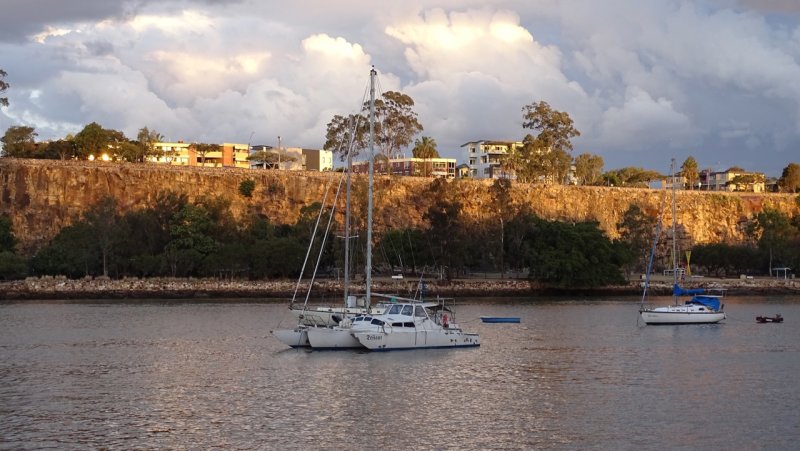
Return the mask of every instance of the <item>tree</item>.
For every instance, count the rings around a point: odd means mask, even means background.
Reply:
[[[519,264],[528,267],[530,279],[550,286],[563,287],[594,287],[625,282],[620,268],[629,261],[630,255],[625,246],[606,237],[595,222],[566,223],[544,220],[529,212],[521,212],[511,222],[508,227],[514,230],[513,235],[517,237],[509,249],[514,251],[514,258],[519,260]]]
[[[783,192],[793,193],[800,192],[800,164],[795,163],[791,163],[784,168],[778,184]]]
[[[602,178],[605,184],[611,186],[638,187],[648,187],[647,182],[664,177],[656,171],[648,170],[636,167],[626,167],[624,168],[609,171],[603,174]]]
[[[4,79],[8,74],[0,68],[0,94],[4,93],[10,86]],[[0,106],[8,106],[9,104],[7,97],[0,97]]]
[[[505,158],[505,166],[516,174],[518,180],[524,182],[540,181],[561,183],[566,179],[572,160],[568,152],[573,149],[571,138],[580,136],[580,132],[574,128],[572,120],[567,113],[553,110],[548,103],[542,101],[523,106],[523,127],[538,131],[536,136],[529,134],[523,139],[523,146]]]
[[[499,260],[498,264],[501,278],[504,277],[505,264],[504,260],[505,250],[505,224],[511,217],[511,212],[513,207],[511,193],[512,181],[507,178],[497,178],[489,188],[490,195],[492,200],[493,206],[496,212],[500,226],[499,234],[500,242],[498,248]]]
[[[57,157],[62,161],[75,156],[75,145],[71,138],[66,138],[55,141],[52,141],[47,144],[47,153]]]
[[[76,147],[76,154],[81,158],[86,158],[90,156],[98,157],[108,150],[109,138],[105,130],[96,122],[92,122],[84,127],[79,133],[75,135],[74,140]]]
[[[255,161],[263,163],[265,169],[268,168],[274,169],[275,168],[279,169],[279,163],[285,163],[297,161],[297,158],[291,155],[280,155],[277,150],[258,150],[247,157],[248,161]]]
[[[627,242],[636,258],[636,263],[639,265],[639,269],[645,269],[651,248],[651,244],[654,237],[655,229],[657,218],[646,214],[638,205],[631,204],[624,214],[617,226],[617,228],[623,241]]]
[[[108,276],[108,264],[110,255],[113,250],[119,227],[120,218],[117,212],[117,201],[112,197],[105,197],[99,202],[84,213],[83,220],[92,232],[92,236],[94,241],[94,247],[99,251],[102,264],[102,272],[104,276]]]
[[[0,140],[3,144],[3,153],[5,157],[20,158],[27,158],[31,157],[35,149],[35,137],[38,135],[33,127],[25,126],[10,126]]]
[[[574,128],[573,122],[568,113],[553,110],[547,102],[539,101],[523,107],[523,128],[533,129],[539,132],[536,138],[538,145],[543,149],[570,151],[573,149],[571,138],[581,136],[580,132]]]
[[[430,137],[424,136],[419,139],[415,140],[415,145],[412,150],[412,154],[414,158],[428,159],[433,158],[440,158],[437,148],[436,140]]]
[[[380,149],[381,153],[391,159],[399,154],[401,149],[411,143],[414,136],[424,129],[417,119],[417,113],[413,111],[414,101],[410,96],[399,92],[389,91],[383,94],[381,99],[375,101],[376,120],[375,129],[376,143]],[[365,103],[364,112],[368,115],[369,105]],[[370,124],[366,123],[367,129]]]
[[[697,162],[694,157],[690,156],[689,155],[683,163],[681,167],[683,177],[685,178],[690,191],[695,184],[695,181],[699,179],[698,168]]]
[[[579,154],[575,159],[575,174],[578,180],[578,184],[583,185],[593,185],[598,183],[601,179],[602,171],[604,164],[603,158],[597,155],[593,155],[588,153]]]
[[[205,167],[205,158],[208,153],[215,152],[219,151],[219,145],[215,144],[195,143],[191,145],[194,147],[196,153],[200,156],[201,160],[201,165]]]
[[[13,253],[16,247],[17,241],[13,233],[12,223],[11,218],[7,215],[2,215],[0,218],[0,251],[8,251]]]
[[[144,157],[143,150],[139,143],[129,142],[122,142],[118,147],[117,151],[117,155],[123,160],[131,162],[144,162]]]
[[[410,96],[399,92],[388,91],[375,101],[374,145],[378,148],[378,152],[391,159],[399,154],[401,149],[411,143],[414,136],[420,133],[423,129],[417,118],[417,113],[413,111],[414,101]],[[369,102],[364,103],[361,114],[346,116],[336,115],[327,126],[325,148],[340,154],[340,159],[345,160],[347,150],[352,146],[355,155],[368,147],[369,119]]]
[[[150,156],[158,156],[155,147],[156,143],[163,141],[164,137],[155,130],[151,130],[145,126],[138,131],[137,138],[138,145],[141,150],[141,161],[144,162]]]
[[[772,275],[773,262],[773,258],[776,257],[781,261],[786,260],[792,252],[788,244],[798,237],[798,229],[793,226],[789,217],[781,212],[777,210],[766,208],[761,213],[756,214],[747,228],[747,232],[751,237],[756,239],[759,247],[768,251],[769,255],[769,271]]]
[[[326,134],[326,141],[323,148],[331,151],[335,154],[339,154],[342,161],[346,159],[348,151],[352,148],[354,155],[358,153],[358,150],[366,148],[368,144],[365,135],[368,131],[368,126],[365,130],[363,123],[366,119],[361,114],[355,115],[352,114],[346,117],[335,115],[327,125]]]
[[[251,198],[256,185],[256,182],[252,179],[246,179],[241,182],[238,189],[240,194],[245,197]]]
[[[757,183],[763,183],[765,178],[763,174],[741,174],[734,177],[725,184],[728,186],[734,186],[734,191],[752,191],[753,185]]]
[[[415,145],[412,151],[413,158],[419,158],[426,160],[433,158],[439,158],[439,154],[436,148],[436,142],[432,137],[423,136],[422,138],[415,141]],[[424,162],[424,172],[423,176],[428,176],[429,171],[427,162]]]

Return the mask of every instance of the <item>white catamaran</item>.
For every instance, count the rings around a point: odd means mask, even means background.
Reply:
[[[346,307],[355,309],[340,312],[342,316],[336,319],[334,324],[325,324],[322,319],[301,323],[296,329],[273,331],[274,335],[285,344],[295,347],[308,346],[316,350],[349,349],[366,349],[379,351],[410,349],[465,347],[478,347],[481,339],[477,333],[466,333],[456,325],[452,307],[448,307],[445,300],[440,299],[436,302],[427,302],[372,293],[372,232],[374,161],[375,79],[378,73],[372,68],[370,75],[369,161],[366,252],[366,291],[361,304],[345,290]],[[319,310],[305,310],[304,318],[319,316]],[[348,209],[346,217],[346,235],[349,234],[349,192],[348,188]],[[384,300],[372,308],[372,296],[380,297]],[[345,260],[349,256],[346,249]],[[345,276],[345,288],[348,281]]]
[[[657,229],[646,273],[642,303],[639,311],[641,318],[645,324],[652,325],[707,324],[720,322],[726,318],[721,301],[723,294],[706,294],[706,290],[701,288],[688,290],[681,287],[678,282],[679,272],[676,265],[676,208],[675,189],[676,185],[675,170],[675,161],[673,158],[671,167],[672,177],[672,261],[673,283],[673,305],[651,308],[644,304],[649,283],[650,272],[658,233]],[[689,299],[680,304],[681,296],[693,296]]]

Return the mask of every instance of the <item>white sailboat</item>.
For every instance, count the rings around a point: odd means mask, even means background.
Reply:
[[[367,349],[377,351],[435,348],[468,347],[476,347],[480,345],[480,336],[476,333],[465,333],[454,321],[452,309],[448,309],[443,300],[436,303],[427,303],[412,299],[404,299],[392,296],[376,295],[385,298],[372,312],[342,319],[337,326],[325,327],[311,327],[307,329],[308,342],[314,350],[348,349]],[[366,293],[364,298],[366,310],[370,308],[373,294],[371,283],[373,189],[374,167],[373,161],[374,153],[375,81],[377,74],[373,68],[370,73],[370,111],[368,203],[366,266]]]
[[[346,318],[361,314],[382,312],[380,307],[370,308],[371,276],[371,252],[373,185],[372,157],[370,160],[370,172],[369,176],[367,248],[366,295],[359,297],[350,295],[350,259],[351,193],[352,143],[351,138],[346,175],[345,246],[344,258],[343,307],[335,307],[331,306],[308,308],[308,300],[314,277],[313,275],[306,298],[302,306],[294,306],[297,293],[297,288],[290,304],[290,312],[298,321],[297,328],[273,330],[272,335],[285,344],[292,347],[315,347],[319,349],[336,349],[362,346],[349,334],[338,334],[335,329]],[[370,156],[373,152],[374,122],[374,78],[376,74],[373,68],[370,74],[371,93],[370,106]],[[309,247],[310,252],[322,213],[322,208]],[[308,252],[303,266],[304,270],[308,260]],[[298,288],[303,276],[302,271],[298,283]],[[353,123],[353,131],[359,125]]]
[[[718,323],[726,318],[721,301],[723,294],[706,294],[704,288],[688,290],[681,288],[678,282],[678,273],[676,259],[677,252],[676,245],[676,208],[675,189],[676,185],[675,172],[675,161],[673,158],[671,167],[672,177],[672,261],[673,283],[673,305],[652,308],[644,305],[646,295],[649,283],[649,277],[655,245],[655,240],[648,265],[641,306],[639,312],[644,324],[653,325],[709,324]],[[689,300],[679,303],[681,296],[692,296]]]
[[[448,309],[443,300],[437,303],[431,302],[400,302],[388,306],[383,314],[362,316],[352,319],[352,334],[362,346],[373,351],[384,351],[441,348],[480,347],[480,334],[465,332],[456,324],[452,309]]]
[[[369,128],[368,189],[367,222],[365,280],[364,313],[370,312],[372,289],[372,248],[373,214],[374,157],[375,89],[375,80],[378,74],[373,67],[370,72]],[[307,334],[309,343],[312,348],[320,350],[333,349],[346,349],[363,348],[359,341],[352,335],[349,322],[342,321],[328,327],[320,327],[309,329]],[[349,215],[345,222],[349,225]],[[349,204],[349,188],[348,190],[348,206]],[[349,163],[351,157],[347,157]],[[348,255],[346,251],[346,260]]]

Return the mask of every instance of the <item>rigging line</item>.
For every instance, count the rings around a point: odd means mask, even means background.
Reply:
[[[346,189],[345,228],[345,252],[343,265],[344,267],[344,278],[343,297],[346,305],[349,296],[350,288],[350,263],[351,253],[350,244],[351,224],[352,220],[351,211],[352,163],[353,155],[353,151],[355,144],[355,136],[360,122],[361,116],[351,115],[349,119],[350,125],[350,139],[347,152],[347,161],[346,176],[347,184]]]
[[[655,231],[650,254],[645,273],[645,282],[640,306],[643,306],[646,298],[648,287],[649,289],[650,277],[655,253],[660,234],[663,217],[665,198],[665,196],[662,196],[662,204],[659,210],[659,215],[655,227]]]
[[[304,304],[304,308],[308,303],[313,285],[324,250],[327,239],[330,233],[330,230],[336,207],[336,206],[344,179],[344,177],[340,177],[335,197],[332,205],[325,232],[322,237],[322,240],[313,273],[309,283]]]
[[[410,252],[412,257],[413,270],[416,271],[417,267],[415,257],[415,252],[413,244],[411,240],[410,228],[406,227],[405,233],[408,239]]]
[[[330,188],[332,184],[333,177],[336,175],[335,171],[331,171],[327,180],[325,192],[318,216],[310,239],[309,244],[299,276],[290,303],[290,307],[294,304],[305,270],[316,236],[320,221],[323,213]],[[340,143],[339,152],[341,149],[341,145]]]

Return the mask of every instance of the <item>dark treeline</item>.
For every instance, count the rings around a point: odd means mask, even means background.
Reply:
[[[298,277],[317,221],[323,231],[331,223],[322,258],[317,262],[323,232],[318,232],[308,259],[306,277],[317,267],[319,275],[342,276],[343,229],[318,202],[303,208],[295,224],[274,224],[258,214],[236,221],[230,210],[230,202],[222,197],[201,197],[191,202],[186,195],[167,192],[158,194],[155,206],[120,214],[115,200],[107,197],[89,209],[29,259],[15,253],[16,242],[9,218],[0,218],[0,278],[13,279],[27,276],[62,275],[75,279],[87,276],[130,277],[215,277],[256,279]],[[510,180],[497,180],[490,188],[492,200],[480,221],[462,213],[462,195],[458,184],[437,178],[423,194],[433,200],[424,214],[427,228],[388,229],[376,234],[373,262],[375,274],[384,275],[399,271],[431,278],[454,278],[478,272],[527,274],[530,279],[551,287],[593,287],[625,283],[626,274],[641,273],[646,265],[658,219],[647,215],[637,206],[632,204],[618,225],[621,236],[617,241],[607,237],[595,222],[561,222],[540,218],[525,206],[513,203]],[[740,245],[712,244],[689,246],[679,251],[678,261],[684,261],[684,251],[691,249],[691,273],[714,276],[767,275],[776,267],[800,268],[800,216],[789,217],[779,211],[765,210],[751,219],[747,228],[749,242]],[[365,238],[363,219],[354,224],[351,274],[363,278]],[[653,271],[671,267],[671,247],[666,244],[668,230],[662,228]],[[254,188],[243,182],[239,193],[246,197]]]

